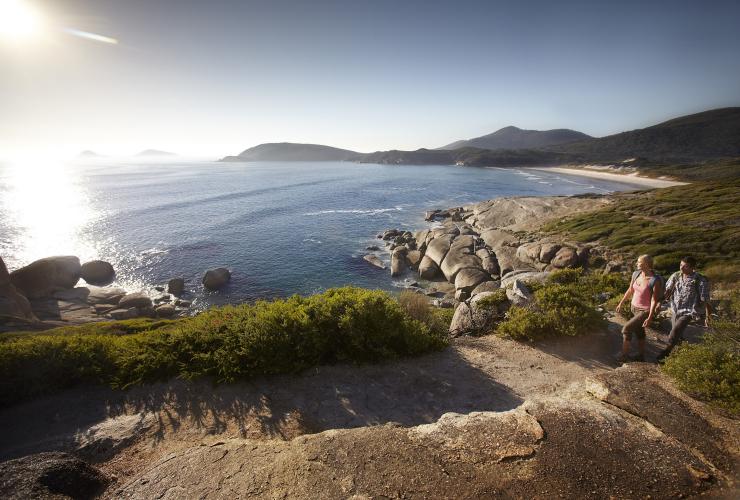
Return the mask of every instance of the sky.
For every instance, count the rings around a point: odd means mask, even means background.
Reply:
[[[326,144],[359,151],[439,147],[456,140],[477,137],[509,125],[530,129],[572,128],[597,137],[639,128],[682,115],[740,103],[740,1],[500,1],[210,0],[0,0],[0,35],[8,5],[21,3],[35,11],[35,29],[23,36],[11,33],[0,37],[0,156],[27,154],[74,155],[87,148],[103,154],[132,154],[148,147],[204,157],[232,155],[259,143],[288,141]]]

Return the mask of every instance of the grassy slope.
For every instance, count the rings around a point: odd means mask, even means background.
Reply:
[[[698,259],[700,269],[714,282],[736,284],[740,278],[740,177],[720,182],[707,182],[637,193],[617,195],[615,204],[606,208],[548,224],[544,230],[557,233],[564,233],[581,242],[598,242],[632,257],[645,253],[655,256],[657,269],[665,274],[677,270],[679,261],[683,255],[692,254]]]

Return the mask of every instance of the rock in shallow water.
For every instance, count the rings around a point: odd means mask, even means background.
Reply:
[[[96,260],[94,261],[87,262],[81,266],[81,277],[88,283],[94,285],[105,285],[111,283],[115,277],[115,272],[113,266],[108,262],[100,260]]]
[[[377,256],[373,255],[364,255],[363,259],[374,266],[379,268],[382,269],[386,269],[385,265]]]
[[[185,283],[183,278],[174,278],[169,281],[167,287],[167,292],[177,297],[179,297],[184,291]]]
[[[225,286],[230,281],[231,275],[230,271],[227,269],[222,267],[206,271],[202,281],[205,288],[211,290],[217,290]]]

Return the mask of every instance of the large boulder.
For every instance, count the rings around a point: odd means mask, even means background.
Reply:
[[[494,292],[500,288],[500,280],[492,280],[490,281],[486,281],[482,283],[477,286],[469,293],[472,298],[481,293],[488,292]]]
[[[442,262],[440,268],[448,281],[454,282],[456,276],[462,269],[469,268],[481,269],[481,260],[473,253],[475,241],[473,236],[469,235],[464,235],[456,238],[452,243],[449,250]]]
[[[18,291],[11,281],[10,275],[1,257],[0,260],[0,319],[4,318],[19,319],[34,322],[38,321],[31,309],[30,303],[26,297]]]
[[[79,280],[81,275],[81,265],[78,257],[72,256],[56,256],[38,260],[11,273],[10,276],[12,284],[24,295],[30,299],[49,297],[54,291],[73,288]]]
[[[406,254],[406,259],[408,266],[414,269],[417,269],[419,265],[422,258],[422,253],[418,250],[411,250]]]
[[[164,318],[169,318],[175,315],[176,309],[174,305],[168,304],[163,304],[158,306],[155,310],[157,317]]]
[[[90,286],[86,288],[90,291],[86,301],[91,304],[116,304],[126,295],[126,291],[122,288],[116,287],[104,287]]]
[[[167,292],[177,297],[181,296],[184,293],[185,283],[183,278],[174,278],[169,280],[167,287]]]
[[[495,251],[501,275],[503,275],[513,270],[519,270],[524,269],[529,270],[533,270],[532,266],[519,260],[516,256],[516,249],[510,247],[504,246]]]
[[[363,256],[363,259],[372,265],[380,269],[385,269],[386,267],[382,260],[375,255],[370,254],[368,255]]]
[[[455,280],[455,286],[456,290],[462,290],[468,294],[477,286],[482,283],[491,279],[490,275],[489,275],[480,269],[466,268],[457,273]]]
[[[560,248],[562,246],[555,243],[544,242],[541,246],[540,253],[538,257],[540,262],[547,264],[549,264]]]
[[[95,285],[106,285],[111,283],[115,277],[115,272],[113,266],[108,262],[100,260],[94,260],[83,264],[81,268],[81,276],[88,284]]]
[[[538,242],[531,242],[523,244],[517,248],[516,252],[516,256],[520,261],[525,262],[529,264],[539,264],[539,257],[542,245]]]
[[[509,288],[517,279],[524,282],[529,282],[544,283],[550,273],[545,271],[540,272],[538,271],[513,271],[503,277],[500,283],[501,288]]]
[[[505,247],[517,247],[520,241],[518,237],[509,232],[498,229],[487,229],[481,233],[481,237],[487,246],[491,248],[497,253],[498,249]]]
[[[407,247],[401,246],[394,249],[391,256],[391,276],[397,276],[403,273],[406,268],[406,258],[408,251]]]
[[[202,279],[202,283],[205,288],[211,290],[217,290],[223,287],[230,281],[231,275],[230,271],[225,268],[215,268],[207,271]]]
[[[449,334],[454,337],[462,335],[478,335],[490,332],[493,328],[496,322],[503,318],[504,313],[508,308],[508,303],[505,301],[497,301],[492,299],[497,295],[493,292],[483,292],[473,297],[470,301],[460,303],[454,313],[449,329]]]
[[[425,251],[428,239],[430,232],[429,230],[422,230],[414,233],[414,237],[416,242],[417,247],[421,252]]]
[[[419,274],[420,278],[428,280],[432,280],[438,277],[440,273],[439,267],[437,265],[429,256],[425,255],[421,260],[419,267]]]
[[[575,267],[579,263],[578,252],[574,247],[563,246],[557,252],[551,260],[550,265],[556,268],[562,268]]]
[[[499,266],[495,256],[486,248],[481,248],[476,251],[476,256],[480,257],[481,263],[481,268],[492,276],[498,276],[500,272]]]
[[[455,235],[451,234],[440,234],[428,243],[425,256],[432,260],[437,266],[441,266],[443,260],[450,248]]]
[[[532,303],[534,297],[531,291],[524,282],[517,279],[513,282],[511,287],[506,289],[506,295],[510,302],[514,305],[525,307]]]
[[[152,301],[150,297],[145,294],[141,292],[134,293],[128,294],[121,298],[117,304],[120,309],[124,309],[135,308],[143,309],[152,307]]]

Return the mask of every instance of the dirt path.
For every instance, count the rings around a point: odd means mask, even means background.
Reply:
[[[115,478],[115,488],[169,456],[192,455],[192,446],[226,443],[287,442],[303,435],[317,435],[327,430],[373,428],[415,428],[420,425],[437,423],[442,415],[516,411],[539,400],[559,400],[577,385],[583,393],[584,382],[613,372],[621,338],[618,323],[612,322],[607,330],[582,337],[560,339],[529,345],[492,336],[456,339],[444,352],[380,365],[320,367],[299,375],[267,378],[246,383],[215,386],[205,382],[176,381],[119,392],[101,388],[70,391],[0,411],[0,461],[38,452],[57,450],[74,451]],[[660,342],[653,334],[649,339],[649,357],[657,354]]]

